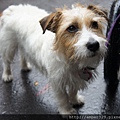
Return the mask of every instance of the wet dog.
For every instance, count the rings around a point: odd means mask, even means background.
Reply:
[[[56,11],[50,14],[45,11],[34,6],[28,5],[9,6],[1,15],[0,22],[0,50],[3,61],[3,72],[2,79],[6,82],[11,81],[13,78],[11,71],[10,64],[12,61],[16,51],[19,49],[21,53],[21,65],[23,70],[28,70],[29,67],[26,61],[27,60],[43,73],[43,74],[47,76],[50,81],[51,85],[53,89],[57,100],[59,112],[62,114],[72,114],[77,112],[71,105],[78,104],[84,104],[84,98],[78,94],[78,89],[83,89],[87,87],[87,81],[93,77],[93,73],[96,69],[100,62],[103,58],[106,52],[106,37],[105,37],[107,22],[107,15],[105,11],[98,7],[93,5],[83,6],[79,4],[72,5],[72,8],[70,9],[66,7],[61,9],[56,9]]]
[[[107,46],[108,46],[108,51],[105,58],[104,67],[104,76],[106,81],[108,85],[113,87],[115,84],[116,86],[119,81],[120,77],[120,66],[119,68],[120,64],[120,33],[119,35],[120,31],[120,0],[115,0],[112,4],[110,9],[109,20],[107,30],[107,36],[109,43]]]

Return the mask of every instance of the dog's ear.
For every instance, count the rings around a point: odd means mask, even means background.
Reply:
[[[52,13],[49,15],[45,17],[39,21],[41,26],[43,30],[43,35],[47,29],[48,30],[49,30],[55,33],[56,33],[60,19],[62,13],[60,12],[56,12]]]
[[[88,9],[91,10],[96,14],[101,15],[99,16],[104,17],[108,22],[108,14],[107,10],[104,9],[100,7],[92,5],[90,5],[89,4]]]

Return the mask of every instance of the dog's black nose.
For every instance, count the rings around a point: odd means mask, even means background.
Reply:
[[[86,44],[87,48],[88,49],[93,52],[96,52],[99,48],[99,42],[95,40],[92,38],[90,38],[88,43]]]

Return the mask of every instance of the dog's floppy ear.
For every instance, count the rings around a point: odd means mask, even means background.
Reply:
[[[56,31],[58,27],[59,22],[61,14],[61,12],[56,12],[52,13],[49,15],[45,17],[39,21],[41,26],[43,30],[43,35],[45,33],[46,29],[51,31],[55,33],[56,33]]]
[[[92,5],[90,5],[89,4],[88,9],[91,10],[96,14],[101,15],[99,16],[104,17],[108,22],[108,14],[107,10],[104,9],[100,7]]]

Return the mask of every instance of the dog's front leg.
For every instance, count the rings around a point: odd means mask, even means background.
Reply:
[[[72,107],[72,106],[69,101],[69,97],[66,91],[66,88],[62,88],[64,87],[60,84],[60,85],[54,83],[53,85],[52,83],[52,87],[54,91],[58,106],[58,112],[59,110],[60,114],[64,115],[65,114],[75,114],[78,112],[73,108]]]

